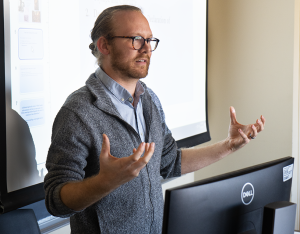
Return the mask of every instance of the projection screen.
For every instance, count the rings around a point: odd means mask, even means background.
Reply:
[[[143,0],[16,0],[2,0],[1,11],[3,15],[0,25],[4,35],[1,39],[2,46],[1,51],[2,58],[1,63],[2,72],[1,87],[2,91],[1,102],[2,113],[0,119],[3,131],[1,136],[2,152],[0,160],[0,187],[2,208],[8,211],[34,202],[43,199],[43,179],[47,172],[45,165],[47,154],[51,140],[51,132],[54,118],[69,94],[84,85],[90,74],[94,72],[98,65],[89,48],[91,42],[90,33],[96,19],[103,9],[115,5],[128,4],[140,7],[148,20],[154,36],[160,40],[158,48],[153,52],[148,76],[142,79],[159,97],[165,112],[167,124],[177,142],[179,147],[189,147],[210,140],[208,128],[206,102],[206,59],[207,1],[189,0],[184,1],[158,0],[147,1]]]

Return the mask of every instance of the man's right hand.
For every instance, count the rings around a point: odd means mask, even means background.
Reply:
[[[127,157],[121,158],[117,158],[110,154],[110,145],[108,137],[103,133],[103,140],[102,147],[99,159],[100,161],[100,171],[96,176],[90,177],[81,181],[71,182],[64,185],[60,192],[60,196],[63,203],[68,207],[74,210],[80,211],[88,207],[101,199],[123,184],[124,184],[138,176],[140,171],[145,167],[153,155],[155,146],[154,143],[141,143],[137,149],[133,149],[133,154]],[[143,157],[140,156],[144,153]]]
[[[141,143],[137,149],[133,149],[133,154],[127,157],[121,158],[117,158],[110,154],[110,144],[109,139],[107,135],[103,134],[103,139],[102,148],[99,159],[100,161],[100,171],[98,175],[99,181],[101,183],[106,183],[110,187],[112,186],[116,188],[122,185],[138,176],[140,171],[145,167],[151,158],[154,152],[155,143]],[[140,156],[144,153],[143,157]]]

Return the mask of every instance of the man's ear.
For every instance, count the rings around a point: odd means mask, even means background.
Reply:
[[[97,42],[97,47],[100,52],[105,55],[111,54],[110,53],[110,52],[107,39],[104,37],[100,37]]]

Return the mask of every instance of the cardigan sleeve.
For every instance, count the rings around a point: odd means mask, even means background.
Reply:
[[[51,147],[50,145],[46,162],[46,167],[48,172],[44,180],[45,200],[46,208],[52,215],[62,217],[69,217],[77,212],[65,206],[60,197],[60,191],[63,186],[72,181],[79,181],[85,179],[85,173],[84,169],[87,164],[86,159],[89,154],[89,150],[92,144],[92,141],[90,136],[84,125],[78,116],[67,108],[62,107],[55,119],[53,126]]]

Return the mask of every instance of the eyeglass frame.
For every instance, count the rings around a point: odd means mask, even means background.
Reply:
[[[151,50],[151,52],[155,51],[157,47],[160,40],[156,38],[152,37],[153,38],[147,38],[145,39],[144,37],[140,36],[109,36],[109,39],[120,38],[128,38],[132,39],[132,45],[133,49],[138,50],[142,49],[144,47],[146,40],[148,44],[150,40],[155,39],[152,41],[156,41],[156,43],[157,41],[156,46],[154,50]],[[135,38],[136,38],[139,37],[142,39],[144,39],[144,41],[142,45],[139,49],[136,49],[134,46],[134,42]]]

